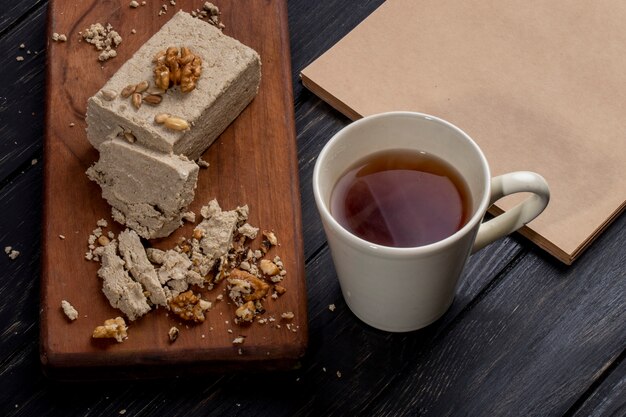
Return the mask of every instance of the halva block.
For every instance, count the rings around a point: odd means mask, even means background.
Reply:
[[[149,239],[168,236],[181,225],[187,207],[193,200],[199,167],[194,163],[183,156],[165,154],[132,144],[120,139],[113,139],[100,143],[100,159],[87,170],[88,177],[99,184],[102,190],[102,195],[112,207],[112,215],[115,220],[136,231],[139,236]]]
[[[144,147],[169,154],[184,155],[193,160],[197,159],[222,132],[243,110],[257,94],[261,76],[261,64],[259,56],[255,51],[223,33],[215,27],[184,12],[180,11],[137,51],[112,77],[101,90],[88,100],[87,113],[87,138],[99,150],[105,141],[125,135]],[[202,60],[202,71],[194,90],[184,94],[179,86],[172,87],[162,94],[162,100],[157,105],[143,104],[138,108],[132,104],[132,100],[120,94],[125,87],[149,81],[150,89],[155,89],[153,72],[155,56],[170,46],[188,49]],[[164,112],[188,123],[190,128],[186,130],[173,130],[155,122],[155,116]]]

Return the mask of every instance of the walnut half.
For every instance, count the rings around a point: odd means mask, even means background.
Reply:
[[[195,89],[196,83],[202,72],[202,62],[201,58],[192,53],[189,48],[183,46],[180,50],[176,47],[169,47],[164,51],[158,52],[154,59],[155,64],[154,73],[155,85],[162,90],[166,90],[172,86],[179,85],[183,93],[188,93]]]

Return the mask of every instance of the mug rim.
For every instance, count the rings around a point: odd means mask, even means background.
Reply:
[[[433,253],[460,240],[473,230],[482,219],[490,203],[491,185],[491,173],[486,157],[480,148],[470,136],[457,126],[439,117],[424,113],[409,111],[391,111],[367,116],[352,122],[335,133],[324,146],[317,157],[313,173],[313,193],[319,212],[325,222],[330,224],[343,240],[353,241],[363,250],[370,253],[383,254],[405,257]],[[331,215],[329,208],[322,198],[319,181],[321,169],[321,161],[325,160],[333,145],[344,136],[361,125],[381,118],[398,117],[405,117],[418,118],[436,122],[454,131],[466,140],[477,153],[482,164],[482,169],[484,176],[484,191],[477,208],[464,226],[451,235],[443,239],[424,245],[412,247],[396,247],[377,244],[364,239],[350,232]]]

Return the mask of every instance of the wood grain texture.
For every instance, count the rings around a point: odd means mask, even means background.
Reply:
[[[12,181],[0,189],[0,212],[4,214],[0,224],[0,250],[9,245],[21,253],[14,261],[5,256],[0,256],[0,338],[1,342],[0,355],[0,381],[6,382],[0,392],[0,414],[14,407],[15,403],[32,397],[33,393],[27,394],[24,388],[40,375],[37,350],[39,305],[38,300],[39,291],[40,229],[42,182],[43,163],[36,163],[23,173],[19,172]],[[24,202],[28,202],[29,209],[25,211]],[[40,153],[31,156],[41,159]]]
[[[623,250],[626,240],[622,229],[626,226],[626,216],[621,216],[598,244],[583,256],[585,260],[570,268],[563,267],[543,254],[530,254],[522,258],[514,268],[508,271],[499,285],[495,286],[442,338],[434,343],[431,350],[394,386],[381,396],[377,405],[367,412],[383,415],[394,415],[398,401],[423,415],[454,415],[458,413],[493,415],[563,415],[624,350],[626,339],[625,278],[626,254]]]
[[[283,284],[289,290],[276,301],[268,299],[265,303],[267,317],[278,318],[277,324],[239,326],[233,325],[234,307],[230,302],[216,302],[215,297],[227,290],[224,282],[205,296],[215,304],[204,324],[184,327],[176,343],[171,344],[167,337],[168,328],[181,322],[160,309],[131,324],[129,339],[122,344],[95,343],[90,336],[93,327],[120,313],[113,310],[100,292],[101,284],[96,274],[98,264],[85,261],[86,240],[100,217],[111,221],[108,204],[100,197],[100,189],[83,174],[98,155],[85,139],[85,103],[128,58],[180,8],[171,6],[163,17],[158,15],[160,4],[156,3],[132,10],[125,2],[84,2],[71,9],[62,1],[52,1],[49,10],[49,32],[67,33],[68,43],[50,43],[47,78],[46,153],[42,283],[42,362],[50,372],[74,376],[82,367],[91,368],[90,376],[117,371],[126,376],[139,372],[181,373],[181,363],[194,369],[235,367],[292,367],[304,353],[307,339],[306,299],[302,250],[301,222],[291,87],[286,5],[282,2],[249,1],[244,4],[234,1],[221,3],[222,19],[227,28],[225,32],[258,51],[262,58],[263,75],[258,96],[209,149],[203,157],[211,166],[200,173],[194,201],[189,208],[196,213],[214,197],[225,210],[244,204],[250,205],[250,223],[264,230],[274,229],[282,244],[267,255],[280,256],[288,273]],[[78,32],[95,22],[106,22],[118,29],[124,40],[116,58],[101,65],[93,48],[81,40]],[[152,243],[155,247],[172,248],[180,236],[191,236],[192,225],[187,225],[169,237]],[[62,298],[69,301],[80,311],[80,319],[70,324],[58,309]],[[280,313],[291,311],[296,317],[292,324],[298,331],[290,331],[280,319]],[[246,337],[244,346],[233,345],[232,340],[240,334]],[[202,6],[202,2],[186,3],[184,9],[190,11]],[[261,236],[251,246],[259,247]],[[112,229],[117,233],[120,229],[116,224]],[[252,16],[267,16],[263,20]]]
[[[14,32],[17,25],[25,18],[33,12],[33,11],[46,5],[46,0],[27,1],[19,0],[20,1],[3,2],[2,14],[0,16],[0,36],[2,36],[6,33]],[[31,37],[24,37],[24,39],[29,38]]]
[[[358,1],[348,7],[343,3],[334,1],[317,2],[289,1],[289,22],[291,37],[292,65],[292,76],[295,99],[296,127],[298,134],[298,155],[301,178],[301,187],[302,205],[311,217],[303,222],[303,234],[306,238],[304,244],[305,256],[308,260],[326,239],[316,210],[312,190],[311,178],[316,158],[324,145],[336,132],[349,123],[348,119],[312,94],[302,86],[299,76],[302,69],[336,42],[364,18],[381,4],[382,0]]]
[[[571,410],[575,410],[574,417],[598,417],[621,416],[626,415],[626,363],[624,359],[626,352],[623,352],[613,365],[605,370],[599,377],[603,380],[590,391],[590,395],[581,398],[582,405],[576,403]]]
[[[4,36],[0,37],[0,49],[7,52],[0,55],[0,79],[13,81],[9,83],[0,83],[0,144],[0,182],[7,180],[12,173],[22,171],[32,159],[32,154],[41,152],[43,129],[43,106],[45,49],[45,28],[46,8],[40,5],[34,8],[29,21],[23,21],[14,15],[15,27]],[[25,4],[18,2],[10,12],[16,12],[25,8]],[[23,43],[25,48],[19,48]],[[24,58],[18,62],[18,57]]]
[[[307,276],[317,278],[309,280],[308,287],[315,297],[310,297],[309,309],[311,342],[308,355],[303,364],[305,368],[300,375],[302,387],[311,392],[310,398],[298,406],[298,415],[369,415],[365,411],[374,404],[381,392],[403,381],[397,378],[405,370],[413,369],[419,361],[415,359],[432,350],[434,341],[444,336],[460,320],[476,298],[480,297],[481,293],[501,279],[494,271],[504,269],[518,262],[522,251],[516,245],[507,245],[481,258],[473,258],[468,273],[463,279],[473,278],[474,282],[466,284],[460,287],[455,301],[450,309],[439,321],[422,330],[405,334],[392,334],[374,329],[360,322],[350,311],[342,297],[328,249],[322,251],[307,264]],[[335,305],[335,311],[328,310],[331,304]],[[346,386],[352,392],[358,395],[345,392]]]
[[[14,121],[21,102],[11,99],[0,107],[0,121],[29,143],[39,144],[25,153],[23,163],[9,173],[0,184],[0,246],[13,245],[24,252],[15,262],[0,257],[0,416],[111,416],[125,410],[124,416],[310,416],[379,415],[383,416],[450,415],[623,416],[625,339],[623,313],[625,309],[623,256],[626,229],[622,215],[571,269],[559,265],[524,240],[511,236],[472,255],[454,303],[443,319],[424,331],[401,335],[391,335],[371,329],[354,318],[343,302],[310,190],[312,166],[322,145],[348,121],[302,88],[297,78],[293,77],[303,218],[305,233],[306,272],[310,333],[309,348],[298,369],[282,372],[232,372],[170,378],[61,384],[44,376],[40,370],[38,342],[39,322],[39,274],[43,177],[42,134],[23,121]],[[289,0],[293,75],[357,24],[382,1],[327,0],[323,2]],[[33,10],[18,19],[25,27],[18,38],[27,44],[46,43],[45,16]],[[44,103],[42,77],[32,77],[34,91],[24,103],[34,108]],[[7,70],[6,86],[19,84],[21,73]],[[15,5],[29,11],[30,0],[14,0]],[[43,113],[37,112],[32,123],[43,127]],[[0,36],[0,43],[17,31],[18,25]],[[6,94],[20,95],[8,86]],[[32,64],[43,72],[42,61]],[[337,308],[332,313],[327,306],[334,303]],[[41,161],[31,167],[32,157]]]

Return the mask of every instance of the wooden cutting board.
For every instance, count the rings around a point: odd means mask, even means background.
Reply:
[[[41,360],[47,374],[59,378],[92,378],[158,376],[209,370],[288,369],[296,365],[307,345],[307,314],[298,176],[286,3],[282,1],[248,0],[217,1],[225,28],[224,33],[255,49],[262,58],[262,79],[258,96],[203,155],[211,166],[200,171],[195,199],[189,208],[199,215],[200,208],[215,197],[225,211],[247,203],[250,208],[250,223],[264,230],[274,230],[280,242],[269,254],[281,256],[287,271],[283,284],[288,291],[276,300],[267,298],[265,318],[275,317],[276,322],[243,326],[233,324],[235,306],[227,301],[224,282],[204,294],[214,305],[203,324],[186,324],[161,308],[129,324],[128,339],[121,343],[91,339],[92,330],[107,319],[123,314],[111,307],[101,291],[101,281],[96,274],[100,264],[85,260],[89,237],[98,219],[105,218],[115,234],[124,229],[111,220],[110,209],[96,184],[88,180],[84,172],[99,156],[86,140],[86,102],[138,48],[180,9],[190,12],[202,7],[203,1],[185,1],[173,6],[166,2],[150,2],[137,8],[129,8],[129,0],[68,2],[52,0],[49,7],[48,33],[67,34],[67,43],[48,41],[47,106],[45,148],[45,182],[41,302]],[[80,31],[97,22],[111,25],[123,38],[116,57],[104,63],[98,61],[98,51],[81,39]],[[172,248],[181,236],[190,237],[194,225],[188,224],[167,238],[149,242],[155,247]],[[60,305],[65,298],[79,311],[79,318],[71,323],[63,314]],[[180,328],[180,336],[173,344],[168,341],[168,330],[173,326]],[[289,327],[280,314],[293,311],[295,317]],[[233,345],[233,339],[241,335],[246,337],[243,345]],[[167,12],[159,16],[161,5],[167,3]],[[261,237],[252,243],[253,249],[259,246]],[[224,294],[224,301],[215,301],[218,294]]]

